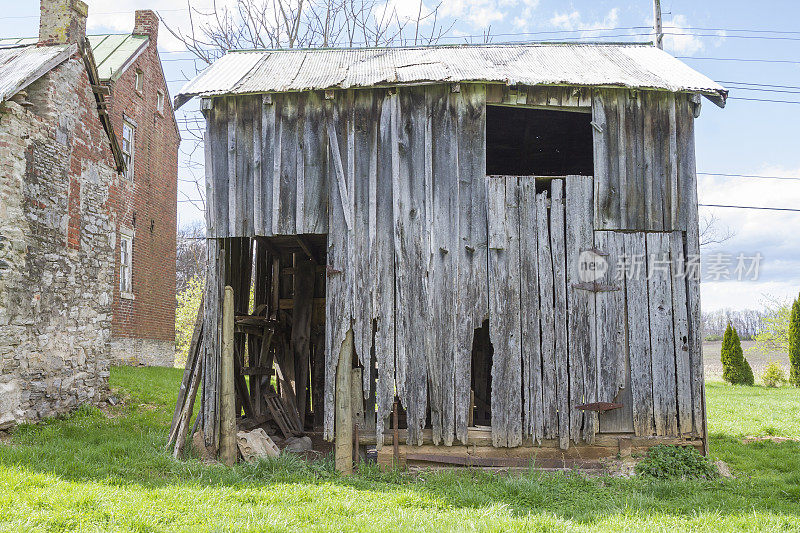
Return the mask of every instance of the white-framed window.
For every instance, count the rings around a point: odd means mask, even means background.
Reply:
[[[123,120],[122,135],[122,152],[125,165],[125,177],[132,180],[134,175],[134,161],[135,139],[135,125],[127,120]]]
[[[120,267],[119,271],[120,287],[120,294],[122,298],[133,299],[132,282],[132,270],[133,240],[134,236],[132,231],[121,229],[120,252]]]
[[[144,82],[143,78],[144,74],[141,70],[136,70],[135,75],[135,89],[140,92],[143,92],[143,82]]]
[[[161,113],[164,109],[164,95],[161,91],[157,91],[157,111]]]

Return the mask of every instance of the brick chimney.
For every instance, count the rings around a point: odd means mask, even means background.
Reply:
[[[157,44],[159,21],[158,15],[153,10],[137,10],[135,13],[135,26],[132,33],[135,35],[140,35],[149,36],[152,45]]]
[[[40,0],[40,18],[39,45],[69,44],[78,42],[86,37],[86,22],[88,14],[88,5],[80,0]]]

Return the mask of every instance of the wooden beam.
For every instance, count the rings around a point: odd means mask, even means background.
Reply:
[[[221,419],[220,436],[220,462],[231,467],[236,461],[237,448],[236,439],[235,395],[234,382],[234,307],[233,290],[230,286],[226,286],[223,307],[222,350],[222,356],[220,390]]]
[[[304,237],[300,235],[296,235],[295,238],[298,244],[303,251],[315,265],[318,265],[319,263],[312,249]]]
[[[352,329],[349,329],[342,344],[339,356],[336,377],[335,404],[335,469],[345,475],[351,475],[353,470],[353,434],[351,396],[351,375],[354,339]]]

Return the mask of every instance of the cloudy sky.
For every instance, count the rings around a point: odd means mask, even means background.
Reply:
[[[665,48],[694,68],[729,87],[732,97],[724,111],[705,101],[697,127],[697,165],[701,204],[800,208],[800,145],[797,126],[800,122],[800,32],[796,22],[800,16],[800,4],[787,0],[772,0],[768,3],[739,0],[662,0],[666,35]],[[652,24],[652,1],[625,2],[602,0],[443,0],[440,11],[445,26],[453,25],[444,42],[462,42],[477,39],[490,27],[494,42],[550,39],[577,40],[649,41],[646,28]],[[702,216],[715,216],[720,233],[734,233],[722,246],[708,246],[704,252],[719,257],[733,257],[732,269],[739,254],[762,257],[757,280],[703,282],[703,309],[758,308],[764,294],[780,298],[795,297],[800,289],[800,212],[701,207]],[[134,9],[155,9],[172,27],[187,27],[186,0],[86,0],[90,7],[89,33],[117,33],[131,31]],[[179,111],[184,140],[180,165],[179,224],[187,224],[202,218],[202,206],[192,178],[202,176],[202,150],[196,151],[192,133],[201,116],[192,102]],[[1,0],[0,37],[35,36],[38,30],[38,0]],[[172,95],[195,73],[195,63],[181,45],[162,28],[159,42]],[[390,0],[401,14],[415,14],[418,5],[416,0]],[[213,4],[212,0],[192,0],[195,6],[205,11]],[[234,0],[217,0],[218,6]]]

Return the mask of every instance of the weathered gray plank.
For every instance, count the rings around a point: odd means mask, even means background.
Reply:
[[[273,218],[273,230],[275,234],[291,235],[296,233],[297,194],[297,166],[299,145],[298,138],[298,130],[301,95],[295,94],[284,94],[275,96],[277,114],[276,119],[280,121],[280,145],[275,148],[280,150],[279,187],[277,194],[273,196],[275,214]]]
[[[519,222],[518,189],[515,177],[488,177],[487,181],[489,257],[489,319],[490,335],[494,349],[491,374],[492,392],[491,401],[492,423],[492,440],[494,446],[515,447],[522,442],[521,359],[520,337],[519,260]]]
[[[556,390],[558,410],[558,435],[560,448],[567,449],[569,445],[571,411],[569,397],[569,370],[568,363],[566,270],[567,264],[565,254],[565,212],[563,194],[564,182],[560,179],[553,179],[550,184],[551,194],[550,223],[550,240],[553,266],[555,345],[556,381]]]
[[[375,275],[371,269],[370,260],[370,185],[374,174],[377,155],[375,137],[378,133],[373,126],[374,120],[374,99],[371,91],[359,91],[354,94],[353,123],[349,135],[352,139],[351,155],[353,159],[352,174],[353,230],[349,253],[353,267],[353,327],[355,352],[363,368],[368,368],[370,363],[373,328],[372,292]],[[363,392],[369,394],[370,387],[368,371],[363,384]]]
[[[566,176],[566,254],[567,286],[569,302],[568,309],[568,345],[570,376],[570,404],[571,410],[570,433],[575,444],[580,440],[582,428],[586,439],[593,439],[596,427],[594,414],[589,412],[585,413],[574,408],[576,405],[596,401],[597,381],[595,350],[595,303],[594,295],[588,291],[576,288],[575,285],[581,282],[580,267],[581,253],[594,247],[593,235],[593,177],[581,176]]]
[[[302,149],[304,169],[303,173],[304,185],[303,203],[304,209],[302,230],[298,226],[298,233],[321,234],[328,232],[328,194],[327,169],[325,168],[327,148],[327,136],[321,126],[324,122],[324,109],[322,97],[316,92],[311,92],[306,95],[304,104]]]
[[[228,167],[227,172],[228,178],[227,182],[228,190],[228,219],[227,223],[229,236],[238,236],[241,230],[240,215],[240,208],[237,196],[241,187],[239,181],[237,174],[237,163],[238,159],[237,142],[237,128],[238,116],[237,97],[232,96],[227,99],[228,108],[227,115],[227,159]]]
[[[663,191],[665,177],[662,163],[662,130],[659,112],[659,101],[663,98],[657,91],[641,91],[644,126],[644,159],[645,199],[646,227],[640,229],[659,231],[664,230],[664,219],[663,208],[664,204]]]
[[[276,159],[279,166],[280,153],[275,151],[275,144],[279,138],[276,128],[276,114],[275,105],[271,99],[264,95],[262,99],[261,122],[261,154],[262,158],[261,173],[261,225],[256,230],[257,234],[267,236],[273,236],[273,211],[274,179],[277,174],[276,169]]]
[[[555,307],[553,289],[553,268],[548,219],[548,198],[546,192],[540,192],[536,198],[536,207],[538,246],[537,245],[538,263],[540,315],[541,332],[542,374],[543,404],[543,436],[547,439],[554,438],[558,433],[558,407],[556,390],[557,386],[555,343]]]
[[[207,181],[207,198],[211,198],[207,211],[207,228],[209,237],[226,237],[229,233],[228,204],[228,148],[228,107],[227,98],[215,98],[213,106],[209,130],[209,140],[211,147],[212,164],[210,167],[212,180]]]
[[[352,220],[348,223],[345,212],[352,212],[352,206],[347,195],[342,194],[338,187],[347,186],[343,168],[349,167],[348,130],[353,124],[347,120],[352,111],[352,102],[347,94],[343,94],[335,101],[326,102],[326,126],[329,137],[328,163],[326,167],[332,175],[327,179],[330,185],[329,198],[329,228],[339,228],[328,235],[328,276],[326,282],[326,355],[324,436],[328,439],[333,438],[336,376],[332,369],[337,368],[340,352],[351,323],[353,298],[353,273],[350,261],[350,243],[352,239]]]
[[[596,249],[606,254],[603,258],[608,266],[607,271],[596,280],[600,284],[613,287],[613,290],[606,290],[596,293],[596,343],[598,375],[598,390],[597,401],[623,403],[623,407],[599,415],[599,431],[604,432],[633,432],[633,427],[631,397],[628,379],[629,374],[625,317],[625,291],[624,270],[620,268],[620,261],[624,255],[624,241],[622,233],[606,231],[596,231],[594,237]]]
[[[429,235],[424,223],[426,219],[425,204],[425,170],[426,116],[424,87],[405,87],[398,89],[399,105],[399,119],[396,127],[399,161],[399,172],[393,193],[395,230],[396,306],[396,378],[398,394],[406,410],[408,427],[407,442],[421,444],[427,404],[427,352],[429,348],[430,336],[419,334],[429,327],[430,311],[425,287],[429,254]]]
[[[706,432],[705,423],[706,418],[704,377],[702,355],[702,344],[700,328],[700,284],[699,271],[695,267],[699,266],[699,245],[697,193],[694,135],[694,120],[688,96],[679,100],[676,117],[678,167],[681,201],[680,217],[686,229],[687,288],[690,362],[693,420],[693,428],[696,434],[705,437]]]
[[[641,232],[624,234],[624,239],[626,262],[625,283],[626,313],[628,324],[628,344],[631,378],[630,384],[633,401],[633,425],[636,436],[649,436],[655,433],[653,402],[653,381],[649,321],[645,234]]]
[[[642,101],[640,97],[640,91],[619,92],[626,96],[621,103],[624,107],[624,121],[621,125],[621,130],[624,134],[625,149],[620,154],[622,158],[620,166],[625,168],[626,176],[626,188],[625,199],[622,203],[624,216],[623,220],[624,224],[623,229],[642,229],[646,226],[645,205],[645,190],[643,158],[643,131],[644,123],[642,113]]]
[[[376,401],[377,405],[376,424],[377,443],[380,448],[383,440],[384,423],[391,412],[395,396],[395,323],[394,316],[395,294],[393,188],[399,173],[399,159],[396,130],[398,100],[397,95],[385,93],[381,108],[378,141],[378,165],[375,185],[376,189],[375,196],[375,240],[372,258],[373,269],[377,277],[374,295],[374,308],[376,312],[375,351],[377,368]]]
[[[430,185],[429,203],[426,212],[430,225],[430,261],[428,290],[432,315],[431,348],[428,352],[429,396],[433,441],[437,444],[443,439],[445,445],[452,445],[454,437],[455,417],[455,352],[457,348],[455,325],[457,312],[456,301],[459,292],[467,290],[454,283],[458,276],[459,187],[458,162],[458,140],[455,121],[450,109],[450,89],[446,84],[426,88],[426,102],[429,112],[426,126],[430,139],[426,146],[430,160],[426,167],[426,185]]]
[[[595,203],[594,207],[595,219],[594,225],[596,229],[617,229],[620,225],[620,182],[619,153],[620,111],[616,90],[608,89],[597,89],[593,99],[593,134],[595,169]]]
[[[669,256],[669,235],[662,233],[648,233],[646,237],[648,276],[648,298],[649,304],[654,416],[656,435],[677,436],[677,410],[674,339],[672,309],[671,266]]]
[[[455,102],[451,107],[451,114],[455,113],[458,159],[457,163],[459,179],[458,188],[459,208],[458,235],[460,239],[456,252],[459,258],[456,303],[457,307],[456,334],[457,349],[454,362],[455,372],[455,436],[463,443],[467,443],[467,428],[471,407],[471,378],[472,344],[475,330],[481,327],[488,314],[488,294],[487,217],[485,151],[486,94],[484,85],[466,84],[460,87],[460,92],[452,96]]]
[[[543,436],[543,403],[541,353],[541,340],[539,316],[538,257],[537,243],[538,239],[537,226],[536,182],[533,177],[519,177],[520,197],[519,209],[520,285],[521,352],[523,373],[524,436],[531,436],[539,443]]]
[[[263,171],[262,146],[263,96],[253,96],[252,113],[253,127],[252,138],[253,160],[251,183],[252,181],[252,197],[253,205],[252,207],[253,235],[260,235],[263,230],[263,200],[262,177]]]
[[[687,290],[685,274],[686,267],[684,245],[685,247],[683,231],[675,231],[670,234],[670,250],[673,276],[672,281],[672,299],[677,395],[678,423],[680,434],[690,434],[692,430],[692,401],[690,359],[690,337],[687,298]]]

